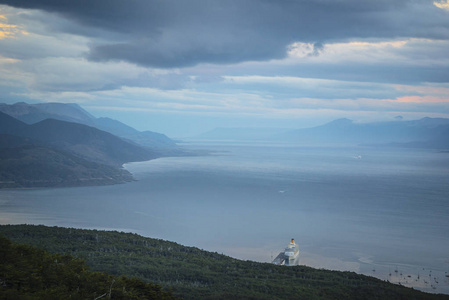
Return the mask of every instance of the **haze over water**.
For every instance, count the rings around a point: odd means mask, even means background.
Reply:
[[[0,224],[40,224],[82,228],[111,229],[135,232],[149,237],[160,238],[221,253],[242,259],[269,262],[294,238],[300,247],[300,264],[329,269],[349,270],[433,292],[449,293],[449,278],[445,276],[449,268],[449,154],[426,150],[389,149],[357,147],[297,147],[284,145],[221,143],[202,144],[193,142],[186,148],[216,151],[210,156],[163,158],[146,162],[132,163],[125,166],[139,180],[127,184],[111,186],[50,189],[8,190],[0,191]]]

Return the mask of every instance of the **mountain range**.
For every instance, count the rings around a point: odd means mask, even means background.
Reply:
[[[122,183],[133,179],[130,173],[120,167],[127,162],[148,160],[163,156],[181,155],[182,151],[177,147],[176,143],[164,135],[152,132],[140,132],[118,121],[106,118],[95,118],[76,104],[61,104],[57,103],[35,104],[17,103],[13,105],[0,104],[0,187],[72,186]],[[120,136],[112,134],[118,131]],[[97,127],[109,130],[102,130]]]
[[[32,144],[43,145],[65,151],[80,157],[84,159],[112,166],[120,167],[124,162],[147,160],[161,156],[151,150],[126,141],[110,133],[86,125],[52,119],[48,119],[29,125],[22,122],[4,113],[0,113],[0,134],[7,134],[19,137],[28,138]]]
[[[27,124],[33,124],[48,119],[52,119],[82,124],[105,131],[117,136],[134,142],[140,145],[150,147],[154,150],[161,149],[165,151],[169,150],[173,150],[177,147],[175,142],[163,134],[150,131],[139,131],[119,121],[107,117],[96,118],[82,108],[78,105],[73,103],[68,104],[58,103],[47,103],[29,104],[22,102],[10,105],[6,104],[0,104],[0,111],[9,115]]]
[[[401,146],[421,145],[423,147],[436,148],[449,146],[449,119],[437,118],[430,118],[426,117],[418,120],[368,123],[355,123],[348,119],[339,119],[318,127],[289,131],[277,137],[283,139],[287,139],[309,143],[318,142],[336,143],[359,144]]]
[[[29,104],[21,102],[12,105],[0,104],[0,187],[69,186],[122,183],[133,180],[132,175],[121,167],[126,162],[150,160],[158,157],[186,155],[186,152],[179,148],[174,141],[162,134],[149,131],[139,131],[114,119],[106,118],[96,118],[76,104],[49,103]],[[264,141],[279,143],[292,143],[302,145],[359,145],[424,148],[449,150],[449,119],[437,118],[425,118],[405,122],[398,118],[395,122],[357,123],[347,119],[339,119],[320,126],[302,129],[244,128],[218,128],[195,138],[205,140],[220,140],[253,142]]]
[[[314,127],[301,129],[229,128],[218,128],[196,137],[196,139],[209,140],[267,141],[287,143],[293,143],[305,145],[360,145],[402,147],[445,149],[449,148],[449,119],[441,118],[431,118],[427,117],[418,120],[404,121],[400,120],[388,122],[364,123],[356,123],[348,119],[338,119],[323,125]]]

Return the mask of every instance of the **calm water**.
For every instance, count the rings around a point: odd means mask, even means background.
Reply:
[[[341,270],[350,270],[433,292],[449,293],[449,251],[449,153],[440,153],[429,150],[404,150],[364,148],[324,148],[263,145],[213,144],[204,145],[192,143],[185,147],[216,150],[212,156],[167,158],[125,165],[127,169],[134,174],[138,181],[122,185],[97,187],[0,191],[0,224],[28,223],[83,228],[111,229],[134,232],[151,237],[160,238],[225,254],[238,258],[266,262],[270,262],[294,237],[300,246],[300,263],[316,267]]]

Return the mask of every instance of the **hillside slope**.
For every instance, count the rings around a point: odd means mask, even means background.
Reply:
[[[217,253],[208,252],[192,247],[187,247],[171,242],[147,238],[134,234],[103,231],[26,225],[2,225],[0,229],[0,233],[14,241],[29,244],[54,253],[64,253],[85,259],[92,270],[104,272],[114,275],[134,276],[144,280],[160,284],[166,288],[172,288],[175,294],[186,299],[449,299],[449,295],[440,295],[428,294],[351,272],[346,272],[319,270],[303,266],[287,267],[264,263],[237,260]]]
[[[171,293],[163,291],[160,286],[124,277],[116,277],[102,273],[89,271],[87,265],[81,260],[65,255],[52,254],[26,245],[16,245],[0,235],[0,299],[28,299],[102,299],[145,299],[175,299]]]
[[[31,139],[50,147],[60,149],[78,156],[87,160],[103,164],[120,167],[124,162],[149,160],[160,156],[161,155],[151,150],[125,141],[107,132],[81,124],[49,119],[30,125],[24,123],[6,114],[0,112],[0,134],[8,134]]]
[[[36,139],[47,143],[58,148],[65,150],[88,160],[115,166],[120,166],[126,162],[150,160],[161,156],[159,153],[125,141],[109,133],[95,128],[80,124],[67,122],[51,119],[47,119],[29,126],[29,130],[24,132],[24,136]]]
[[[132,175],[126,170],[117,168],[88,161],[63,151],[34,144],[27,139],[14,136],[0,134],[0,188],[46,187],[78,186],[114,184],[128,182],[133,180]]]
[[[0,188],[49,187],[99,185],[123,183],[133,180],[132,175],[121,167],[123,163],[133,161],[142,161],[152,159],[160,156],[159,154],[141,146],[123,140],[109,133],[81,124],[49,119],[30,125],[24,123],[6,114],[0,112]]]

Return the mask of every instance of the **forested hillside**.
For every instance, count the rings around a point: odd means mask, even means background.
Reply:
[[[175,295],[187,299],[449,299],[449,296],[428,294],[355,273],[321,270],[303,266],[289,267],[239,260],[215,253],[205,251],[192,247],[187,247],[171,242],[143,237],[138,234],[27,225],[0,225],[0,233],[14,241],[29,244],[54,253],[67,254],[84,259],[93,271],[105,272],[115,276],[124,275],[137,278],[173,289]]]
[[[48,119],[32,125],[28,125],[0,111],[0,188],[58,187],[65,186],[85,186],[124,183],[133,180],[132,175],[121,167],[123,163],[133,161],[142,161],[159,157],[159,154],[148,148],[142,147],[126,141],[109,133],[85,125]]]
[[[27,245],[18,245],[1,236],[0,237],[0,299],[9,299],[13,300],[24,299],[102,299],[175,299],[171,293],[162,290],[161,286],[143,282],[137,279],[122,276],[118,277],[102,273],[89,271],[83,260],[74,258],[68,255],[52,254]]]
[[[128,182],[134,180],[131,174],[127,170],[123,169],[88,161],[64,151],[43,146],[36,145],[29,143],[23,138],[5,135],[0,134],[0,188],[44,187],[77,186],[113,184]],[[23,143],[19,144],[22,139]]]

